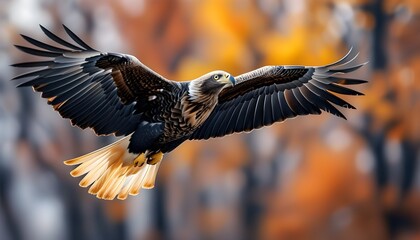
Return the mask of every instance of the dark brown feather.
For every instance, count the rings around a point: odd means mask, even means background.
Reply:
[[[247,92],[264,87],[264,86],[268,86],[276,84],[285,84],[292,82],[297,79],[305,75],[308,71],[308,69],[304,68],[292,70],[290,73],[284,74],[285,73],[282,66],[276,66],[265,72],[264,71],[262,75],[247,79],[242,82],[238,84],[234,87],[226,88],[220,93],[219,98],[219,102],[225,102],[233,99]],[[284,75],[281,77],[273,77],[277,75]]]
[[[41,26],[42,31],[59,46],[54,46],[23,35],[22,36],[28,43],[40,49],[23,46],[15,46],[28,54],[49,58],[46,60],[15,64],[14,67],[35,67],[34,71],[17,76],[13,79],[24,81],[18,86],[33,86],[35,90],[42,93],[42,97],[47,98],[49,103],[65,118],[69,118],[73,124],[83,128],[91,127],[99,136],[113,133],[117,135],[127,135],[134,131],[141,119],[154,114],[141,113],[136,106],[138,101],[142,101],[141,105],[151,105],[144,109],[155,109],[159,107],[159,101],[151,102],[147,101],[149,95],[155,95],[161,93],[156,89],[166,89],[170,91],[175,86],[145,66],[133,56],[115,53],[104,53],[95,50],[85,43],[74,33],[64,26],[65,31],[75,44],[68,42],[57,36]]]
[[[111,73],[113,79],[118,89],[118,95],[121,99],[121,101],[125,104],[131,102],[132,102],[135,100],[135,96],[125,81],[124,77],[122,76],[121,71],[117,70]]]

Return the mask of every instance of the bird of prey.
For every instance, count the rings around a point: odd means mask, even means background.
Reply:
[[[320,114],[322,110],[346,119],[336,107],[355,108],[336,94],[353,95],[363,95],[357,91],[341,86],[365,83],[364,80],[350,78],[345,74],[361,68],[365,64],[353,64],[358,54],[351,50],[341,60],[328,65],[315,67],[301,66],[266,66],[235,77],[224,71],[214,71],[190,81],[180,82],[169,80],[150,69],[133,56],[127,54],[103,52],[93,49],[63,24],[64,29],[71,41],[67,41],[40,25],[42,32],[56,44],[52,45],[21,35],[32,47],[14,45],[25,53],[44,58],[37,61],[18,63],[11,66],[35,69],[14,78],[22,81],[17,87],[32,86],[64,118],[70,119],[72,124],[84,129],[91,128],[97,135],[106,135],[125,136],[119,140],[109,145],[80,157],[65,161],[66,165],[79,165],[70,173],[74,177],[84,176],[79,185],[83,187],[90,187],[88,192],[102,199],[126,199],[128,195],[137,195],[141,188],[152,188],[164,153],[168,153],[185,141],[220,137],[234,133],[245,132],[301,115]]]

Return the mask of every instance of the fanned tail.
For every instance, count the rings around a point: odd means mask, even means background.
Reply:
[[[137,195],[141,188],[149,189],[154,187],[157,172],[161,162],[154,165],[145,164],[139,167],[134,166],[133,161],[137,158],[144,158],[144,154],[134,154],[128,152],[128,148],[130,135],[100,149],[77,158],[71,159],[64,162],[67,165],[79,165],[69,173],[74,177],[78,177],[86,174],[79,184],[82,187],[90,187],[88,192],[100,199],[111,200],[116,197],[121,200],[125,199],[130,195]]]

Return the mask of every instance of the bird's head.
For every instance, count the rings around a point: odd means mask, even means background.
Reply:
[[[208,81],[211,82],[215,82],[225,87],[226,86],[234,86],[236,82],[234,77],[230,74],[224,71],[214,71],[210,73],[209,72]]]
[[[228,73],[224,71],[213,71],[202,76],[190,82],[189,87],[189,94],[192,99],[200,99],[201,97],[213,95],[218,95],[223,88],[228,87],[234,86],[236,82],[234,77]]]
[[[204,92],[206,92],[206,90],[210,91],[215,90],[220,90],[226,87],[234,86],[236,82],[234,77],[230,74],[224,71],[218,71],[214,71],[207,74],[206,74],[200,78],[198,78],[202,81],[201,86]]]

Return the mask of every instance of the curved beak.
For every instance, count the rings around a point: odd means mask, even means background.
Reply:
[[[233,87],[234,85],[235,87],[236,82],[235,78],[231,75],[229,74],[225,76],[227,77],[225,78],[229,79],[229,80]]]

